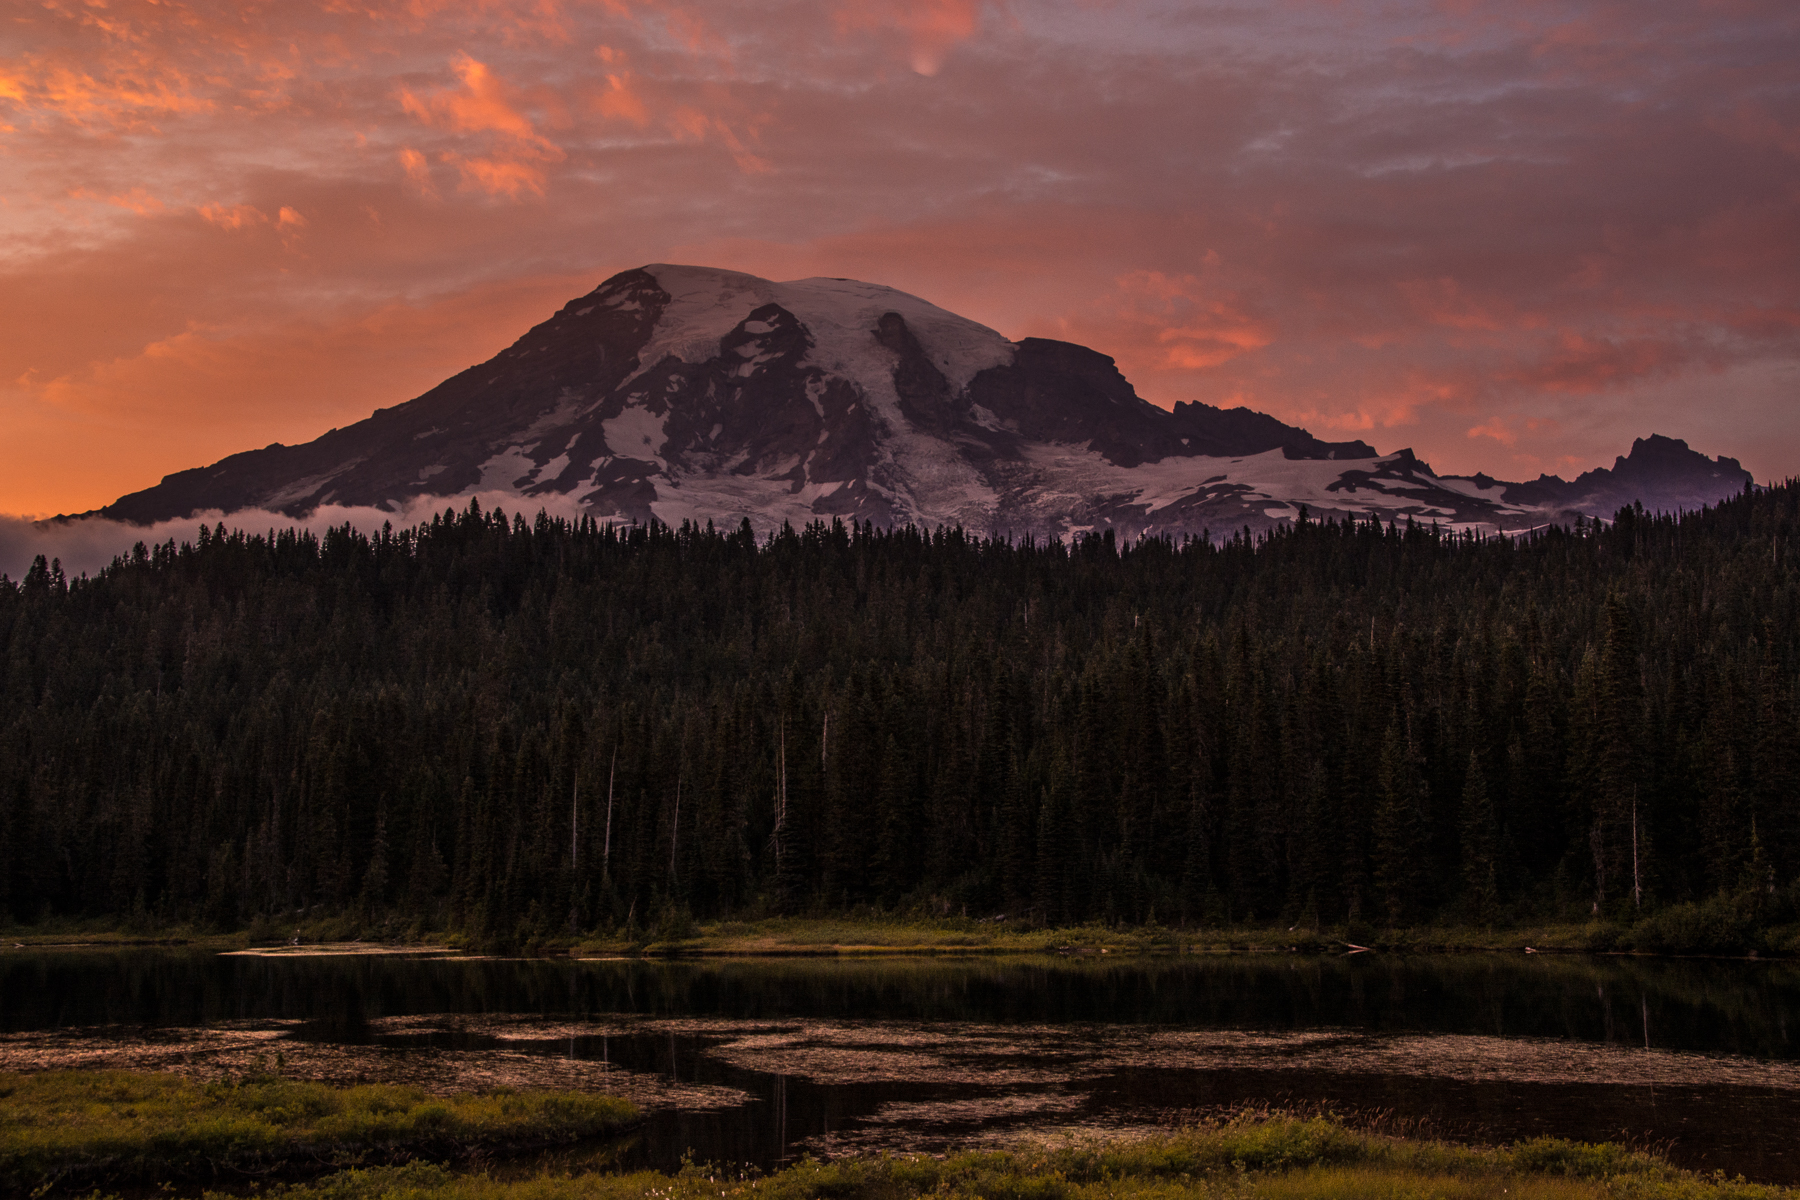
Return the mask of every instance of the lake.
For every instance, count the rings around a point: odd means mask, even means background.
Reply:
[[[623,1161],[671,1168],[683,1157],[770,1167],[803,1154],[930,1150],[1162,1127],[1234,1107],[1323,1105],[1386,1121],[1386,1127],[1500,1142],[1541,1134],[1659,1144],[1679,1165],[1800,1184],[1800,1061],[1788,1018],[1800,1010],[1800,966],[1788,963],[1539,955],[1256,955],[1143,958],[589,960],[414,956],[249,956],[171,949],[0,951],[0,1070],[76,1065],[172,1068],[210,1075],[267,1067],[325,1080],[402,1080],[440,1089],[504,1085],[605,1088],[643,1102],[652,1114]]]

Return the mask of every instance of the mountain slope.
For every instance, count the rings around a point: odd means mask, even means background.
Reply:
[[[1730,495],[1748,479],[1731,459],[1715,463],[1666,438],[1641,442],[1610,472],[1590,472],[1571,485],[1549,476],[1529,484],[1436,477],[1408,451],[1382,456],[1362,442],[1325,442],[1263,414],[1179,403],[1172,413],[1140,399],[1109,357],[1077,345],[1030,337],[1014,344],[996,332],[895,289],[837,278],[776,282],[718,269],[657,264],[615,275],[495,356],[414,399],[301,446],[270,446],[175,475],[102,509],[102,515],[139,523],[254,507],[299,514],[325,504],[394,506],[418,497],[510,492],[525,506],[558,498],[603,519],[777,523],[836,518],[1054,536],[1107,527],[1126,535],[1219,533],[1292,519],[1300,507],[1509,529],[1638,497],[1656,508],[1661,477],[1678,478],[1681,498]]]
[[[1741,490],[1752,479],[1735,458],[1710,459],[1691,450],[1685,441],[1654,434],[1635,440],[1629,455],[1617,457],[1613,468],[1596,468],[1569,482],[1548,474],[1528,483],[1500,485],[1508,502],[1548,509],[1560,509],[1607,517],[1636,500],[1665,511],[1694,510]]]

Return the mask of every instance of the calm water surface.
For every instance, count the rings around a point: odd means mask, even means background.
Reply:
[[[804,1153],[921,1149],[1168,1124],[1220,1106],[1323,1103],[1425,1121],[1439,1133],[1501,1141],[1546,1134],[1660,1142],[1681,1165],[1800,1184],[1800,1055],[1789,1022],[1800,1009],[1800,968],[1792,964],[1534,956],[1270,955],[1163,959],[586,961],[376,957],[248,957],[168,950],[38,952],[0,952],[0,1070],[89,1063],[225,1073],[279,1060],[291,1074],[342,1080],[397,1079],[445,1089],[499,1084],[610,1088],[642,1101],[652,1112],[629,1161],[669,1167],[690,1149],[696,1158],[770,1166]]]

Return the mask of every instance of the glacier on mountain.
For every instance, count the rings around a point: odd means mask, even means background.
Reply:
[[[1515,529],[1611,511],[1620,503],[1689,508],[1740,490],[1749,479],[1733,459],[1710,460],[1671,438],[1641,440],[1610,470],[1520,484],[1437,476],[1408,451],[1382,455],[1363,442],[1325,442],[1263,414],[1182,403],[1167,411],[1140,398],[1106,355],[1068,343],[1030,337],[1017,341],[892,287],[828,277],[776,282],[717,268],[655,264],[617,274],[529,331],[509,348],[417,397],[300,446],[272,446],[171,476],[100,511],[115,519],[147,524],[214,510],[271,509],[298,516],[324,505],[412,508],[420,498],[507,493],[524,509],[553,501],[604,520],[735,523],[747,517],[759,529],[824,519],[959,526],[982,533],[1060,537],[1106,528],[1128,537],[1259,531],[1308,511],[1438,523],[1456,529]]]

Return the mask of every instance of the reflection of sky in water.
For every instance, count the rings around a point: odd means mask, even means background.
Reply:
[[[1097,958],[709,960],[699,961],[347,957],[243,957],[168,950],[37,952],[0,950],[0,1033],[99,1025],[182,1027],[261,1019],[302,1019],[312,1039],[354,1044],[378,1021],[446,1014],[517,1013],[542,1019],[615,1013],[684,1023],[674,1033],[720,1019],[758,1022],[876,1020],[902,1023],[1061,1027],[1139,1026],[1268,1034],[1334,1031],[1539,1038],[1785,1060],[1796,1057],[1786,1014],[1800,1008],[1800,964],[1536,956],[1244,955],[1101,960]]]
[[[643,1150],[643,1160],[665,1166],[692,1148],[704,1158],[771,1163],[794,1155],[929,1150],[1133,1131],[1232,1104],[1266,1102],[1389,1110],[1474,1135],[1509,1139],[1547,1131],[1583,1138],[1688,1136],[1676,1159],[1779,1180],[1794,1175],[1783,1151],[1760,1148],[1746,1161],[1720,1124],[1761,1131],[1757,1141],[1783,1144],[1782,1126],[1800,1133],[1800,1064],[1611,1044],[1460,1034],[1375,1034],[1338,1030],[1268,1033],[1131,1026],[637,1017],[613,1014],[584,1019],[442,1014],[370,1019],[347,1045],[318,1022],[258,1021],[155,1030],[77,1029],[10,1034],[0,1039],[0,1070],[98,1066],[175,1070],[211,1078],[272,1064],[278,1052],[291,1075],[340,1081],[385,1080],[445,1091],[501,1086],[607,1090],[649,1108],[663,1143]],[[1699,1128],[1691,1111],[1703,1111],[1714,1127]]]
[[[1140,1130],[1243,1104],[1315,1105],[1392,1115],[1460,1135],[1508,1140],[1536,1135],[1673,1140],[1677,1162],[1775,1181],[1800,1182],[1786,1146],[1800,1145],[1800,1067],[1787,1040],[1786,1014],[1800,994],[1800,973],[1783,964],[1657,963],[1601,959],[1249,956],[1095,962],[1045,960],[725,962],[232,958],[162,954],[0,954],[0,1071],[110,1065],[220,1076],[283,1060],[290,1075],[339,1081],[392,1080],[439,1091],[506,1086],[609,1090],[650,1110],[632,1162],[670,1167],[690,1148],[702,1159],[770,1165],[801,1153],[931,1150]]]

